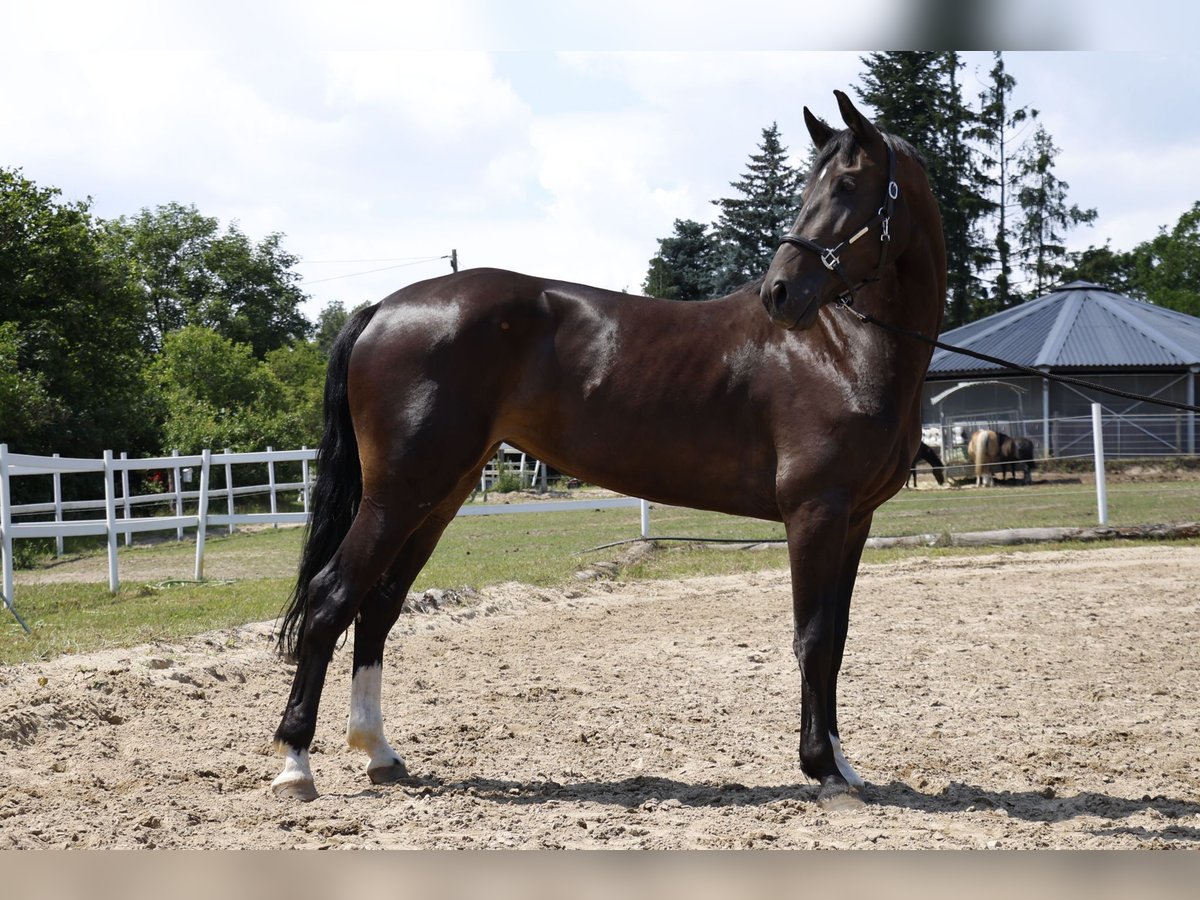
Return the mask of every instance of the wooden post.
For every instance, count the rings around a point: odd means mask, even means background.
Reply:
[[[11,491],[7,444],[0,443],[0,538],[0,565],[3,571],[2,587],[5,604],[11,608],[14,585],[14,571],[15,567],[11,533]]]
[[[302,459],[302,489],[301,494],[302,496],[303,510],[307,517],[309,513],[309,492],[310,469],[308,458]],[[302,450],[308,450],[307,445],[302,445]]]
[[[211,457],[211,450],[205,448],[202,452],[202,460],[197,515],[197,528],[195,570],[194,579],[198,581],[203,580],[203,567],[209,494],[209,481]]]
[[[270,511],[273,517],[277,512],[277,501],[276,482],[274,465],[274,461],[272,457],[268,457],[268,480],[270,495]],[[268,454],[273,453],[273,448],[269,445],[266,449]],[[274,522],[272,527],[278,530],[278,523]]]
[[[53,493],[55,508],[55,522],[59,523],[63,522],[61,476],[61,471],[55,470],[53,474]],[[56,557],[62,557],[64,553],[64,539],[62,534],[57,534],[55,539],[56,549]],[[55,459],[59,458],[60,454],[56,452],[52,455]]]
[[[122,467],[121,472],[123,507],[123,517],[127,522],[131,517],[130,490],[130,482],[128,468]],[[132,547],[132,531],[126,531],[124,537],[126,547]],[[127,452],[122,451],[119,458],[123,461],[127,461],[128,457]]]
[[[103,455],[105,490],[105,511],[109,577],[109,589],[112,594],[117,594],[119,587],[117,548],[117,541],[115,491],[115,475],[113,461],[113,454],[111,450],[104,450]]]
[[[175,513],[176,517],[183,517],[183,504],[181,482],[181,471],[177,462],[172,469],[172,478],[175,506]],[[176,529],[177,535],[177,541],[183,541],[183,524],[179,524]],[[171,456],[177,458],[179,455],[179,450],[173,449]]]
[[[228,459],[231,452],[230,448],[226,447],[224,453],[226,457],[225,467],[227,498],[227,510],[230,517],[234,516],[235,510],[235,502],[233,486],[232,466]],[[233,534],[237,528],[231,520],[227,527],[227,534]]]

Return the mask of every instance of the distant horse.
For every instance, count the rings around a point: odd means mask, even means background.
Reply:
[[[1032,440],[1024,436],[1010,437],[1006,435],[998,434],[1000,445],[1000,457],[1003,463],[1000,468],[1007,482],[1010,475],[1015,476],[1017,465],[1022,466],[1024,484],[1032,484],[1032,470],[1036,465],[1034,458],[1034,446]]]
[[[944,464],[939,455],[929,446],[922,441],[913,460],[910,472],[912,487],[917,487],[917,464],[923,461],[931,466],[933,475],[939,485],[944,485]]]
[[[309,756],[328,665],[341,634],[355,624],[348,743],[368,754],[367,774],[374,784],[407,779],[405,763],[385,738],[380,701],[384,644],[409,588],[502,440],[591,483],[650,500],[777,521],[785,524],[792,572],[795,653],[801,670],[800,762],[825,804],[854,803],[862,783],[841,752],[835,697],[856,573],[875,509],[903,486],[920,437],[920,403],[932,347],[885,326],[933,337],[940,331],[947,269],[939,212],[919,156],[905,141],[883,134],[837,91],[845,131],[803,112],[818,153],[798,217],[763,278],[708,303],[659,300],[490,269],[469,270],[408,286],[351,317],[332,348],[325,390],[326,423],[297,584],[281,625],[280,648],[298,661],[291,693],[275,736],[285,766],[272,785],[278,795],[306,800],[317,796]],[[883,326],[858,319],[835,301],[843,297]]]
[[[993,468],[1000,460],[1000,443],[996,432],[989,430],[982,429],[976,431],[971,435],[967,452],[968,458],[975,464],[975,482],[977,486],[994,486],[994,475]]]

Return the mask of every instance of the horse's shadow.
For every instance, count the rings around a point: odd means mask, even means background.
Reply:
[[[1200,840],[1200,828],[1173,824],[1176,819],[1200,815],[1200,803],[1158,795],[1134,799],[1090,791],[1058,796],[1047,790],[1012,791],[994,790],[954,781],[938,792],[926,792],[899,781],[866,785],[863,793],[868,806],[885,806],[939,815],[985,809],[1003,810],[1012,818],[1032,822],[1056,823],[1087,815],[1116,822],[1146,811],[1155,811],[1166,820],[1159,831],[1139,826],[1104,829],[1102,833],[1191,842]],[[638,776],[614,781],[581,781],[562,783],[550,780],[521,781],[475,777],[446,783],[435,777],[410,780],[402,789],[415,795],[442,796],[465,793],[497,803],[520,806],[543,804],[551,800],[588,802],[625,808],[652,807],[672,799],[685,807],[763,806],[788,799],[816,805],[817,785],[779,785],[750,787],[737,783],[693,783],[651,776]]]

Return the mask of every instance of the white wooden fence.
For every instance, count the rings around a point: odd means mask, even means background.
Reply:
[[[132,459],[106,451],[100,460],[10,453],[6,444],[0,444],[0,544],[3,602],[20,622],[13,604],[14,574],[13,540],[24,538],[55,538],[57,551],[61,556],[64,536],[102,536],[107,540],[109,589],[115,593],[119,587],[117,543],[123,534],[127,546],[135,533],[172,531],[182,540],[185,529],[194,529],[196,538],[194,577],[202,580],[207,529],[224,526],[231,532],[239,525],[264,524],[303,524],[307,521],[315,449],[243,453],[203,451],[196,455]],[[649,534],[648,504],[633,497],[519,504],[473,504],[460,509],[459,516],[641,506],[641,536]],[[103,500],[62,501],[61,476],[76,473],[103,473]],[[36,475],[53,477],[53,501],[13,506],[11,479]],[[170,471],[173,475],[168,492],[130,495],[130,472]],[[266,465],[268,480],[266,484],[234,487],[233,466],[249,464]],[[269,512],[235,513],[235,496],[267,495]],[[301,466],[301,482],[279,482],[276,478],[276,464],[298,462]],[[279,493],[299,492],[303,512],[279,511]],[[133,508],[147,504],[168,505],[172,514],[133,517]],[[199,471],[198,490],[183,490],[184,472],[190,469]],[[209,485],[213,467],[224,468],[225,487],[214,489]],[[98,512],[96,517],[65,519],[65,513]],[[212,502],[225,498],[225,513],[211,511]],[[14,517],[49,516],[53,519],[38,521],[14,521]],[[195,512],[185,514],[185,506],[195,502]]]

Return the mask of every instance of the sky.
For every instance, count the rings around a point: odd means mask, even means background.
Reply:
[[[357,0],[251,0],[198,3],[109,0],[105,3],[0,0],[0,163],[72,200],[90,198],[94,214],[107,219],[174,202],[189,204],[255,238],[281,231],[284,249],[299,256],[310,319],[333,300],[351,307],[449,270],[448,253],[456,249],[461,267],[494,266],[619,290],[639,291],[650,258],[677,219],[715,220],[713,200],[728,196],[768,125],[776,122],[796,164],[808,156],[803,106],[836,123],[835,88],[853,93],[866,52],[922,39],[908,28],[934,0],[843,0],[836,4],[629,2],[439,0],[439,4]],[[1072,250],[1110,241],[1114,249],[1130,249],[1200,201],[1200,56],[1187,43],[1200,29],[1200,3],[1145,0],[1124,13],[1118,3],[977,2],[975,46],[1029,47],[1004,51],[1017,105],[1035,107],[1060,151],[1054,173],[1070,185],[1069,201],[1099,211],[1097,223],[1069,235]],[[992,54],[969,50],[962,79],[968,98],[981,91]]]

